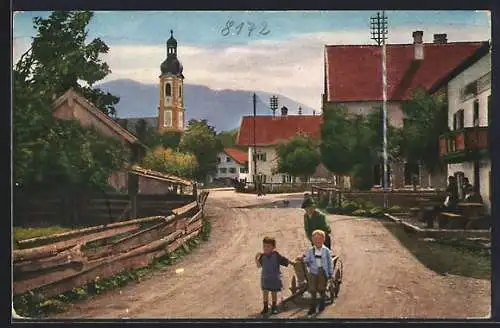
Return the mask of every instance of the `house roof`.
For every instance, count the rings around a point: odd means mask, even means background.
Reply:
[[[490,53],[490,46],[489,42],[484,42],[482,46],[471,56],[466,59],[452,70],[449,74],[446,75],[431,88],[429,92],[433,93],[438,90],[462,72],[470,67],[484,57]]]
[[[105,114],[89,101],[87,99],[80,95],[71,88],[67,91],[53,103],[55,111],[63,104],[69,102],[76,102],[80,104],[83,109],[87,110],[90,114],[103,123],[121,139],[125,141],[130,144],[136,144],[140,145],[145,148],[148,148],[140,142],[137,137],[125,129],[107,115]]]
[[[299,134],[305,134],[315,138],[319,138],[322,119],[322,115],[288,115],[286,116],[255,116],[255,122],[256,133],[255,136],[255,144],[259,146],[268,146],[277,144]],[[254,126],[254,116],[244,116],[241,121],[237,141],[237,145],[252,146],[254,143],[254,136],[253,132]]]
[[[424,52],[424,59],[420,61],[413,60],[414,44],[395,44],[387,45],[387,78],[388,88],[387,92],[388,100],[397,101],[406,100],[411,97],[412,90],[418,87],[422,87],[429,90],[446,76],[456,67],[473,55],[483,46],[485,42],[458,42],[445,44],[427,43],[423,44]],[[326,100],[330,102],[369,101],[382,101],[381,83],[382,79],[381,56],[381,47],[368,45],[327,45],[325,48]]]
[[[223,150],[225,154],[232,158],[235,162],[241,165],[243,165],[248,162],[248,153],[235,148],[224,148]]]

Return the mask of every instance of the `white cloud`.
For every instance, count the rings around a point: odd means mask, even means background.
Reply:
[[[359,31],[341,31],[304,34],[283,41],[258,41],[245,45],[218,48],[213,46],[209,48],[186,46],[179,40],[178,55],[183,64],[186,83],[203,84],[215,89],[243,89],[279,93],[316,109],[320,109],[321,97],[323,90],[323,61],[325,44],[371,44],[369,37],[369,29]],[[131,45],[110,45],[110,51],[104,58],[113,70],[107,80],[126,78],[146,83],[158,83],[159,66],[166,56],[165,44],[154,46]],[[432,33],[448,33],[448,41],[474,41],[491,39],[491,33],[488,26],[441,26],[408,28],[389,31],[389,43],[412,43],[411,33],[415,30],[424,30],[424,42],[432,42]],[[22,53],[21,49],[28,49],[21,39],[18,43],[14,42],[14,53]]]

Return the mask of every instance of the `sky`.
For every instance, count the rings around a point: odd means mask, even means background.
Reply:
[[[172,29],[178,42],[178,56],[184,67],[185,83],[205,85],[216,90],[227,89],[271,92],[281,94],[313,108],[320,110],[323,80],[324,46],[338,44],[376,44],[370,37],[370,16],[375,15],[376,11],[97,11],[88,27],[88,39],[99,37],[110,47],[109,53],[103,56],[113,72],[102,82],[120,79],[130,79],[144,83],[158,83],[161,62],[166,58],[166,42]],[[433,34],[448,33],[448,42],[469,41],[482,41],[491,39],[491,28],[489,11],[386,11],[389,26],[388,43],[412,43],[412,31],[424,30],[424,42],[432,42]],[[50,12],[15,12],[13,22],[13,63],[29,48],[31,39],[35,34],[32,19],[37,16],[47,17]]]

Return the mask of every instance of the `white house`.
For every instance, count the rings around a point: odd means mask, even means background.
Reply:
[[[248,167],[247,163],[248,161],[246,152],[239,150],[235,148],[224,148],[224,150],[217,155],[217,171],[215,177],[216,180],[227,180],[229,183],[229,180],[237,179],[240,181],[246,181],[248,172]]]
[[[450,133],[440,137],[440,154],[447,165],[448,175],[456,175],[460,183],[465,176],[481,195],[486,207],[491,211],[491,163],[488,145],[488,128],[491,116],[491,53],[488,44],[473,57],[459,65],[442,83],[446,85],[448,98],[448,113]]]
[[[412,43],[404,44],[387,44],[387,86],[388,114],[389,124],[399,128],[403,127],[404,117],[402,110],[402,104],[411,98],[413,90],[417,88],[422,88],[429,91],[461,63],[471,57],[483,46],[484,42],[448,42],[446,34],[434,34],[433,42],[429,43],[424,42],[422,31],[415,31],[412,35]],[[382,90],[381,47],[374,45],[325,45],[324,72],[323,112],[334,109],[338,106],[346,107],[352,115],[366,115],[382,107]],[[390,187],[397,189],[411,187],[414,174],[418,177],[418,185],[423,188],[432,187],[443,187],[446,182],[444,174],[430,174],[423,168],[406,164],[389,163],[390,171]],[[377,164],[374,168],[374,179],[376,187],[382,179],[381,165]]]
[[[322,120],[322,116],[310,115],[288,115],[287,108],[283,106],[281,116],[246,116],[242,118],[237,139],[239,145],[248,147],[248,159],[249,177],[248,182],[254,182],[254,163],[252,154],[256,151],[256,174],[261,177],[262,183],[283,183],[300,182],[299,178],[294,179],[290,176],[285,174],[277,173],[278,160],[275,148],[277,144],[287,140],[299,134],[304,134],[314,138],[320,138],[320,128]],[[320,165],[317,171],[324,175],[324,169]],[[255,139],[254,136],[254,121],[255,123]]]

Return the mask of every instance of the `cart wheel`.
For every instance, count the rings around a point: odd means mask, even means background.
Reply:
[[[290,289],[293,295],[294,294],[296,293],[298,288],[297,287],[297,281],[295,276],[293,276],[291,284],[291,288]]]
[[[340,291],[340,287],[342,282],[343,270],[343,266],[341,261],[339,259],[337,262],[336,269],[334,275],[333,282],[334,280],[334,291],[333,296],[335,299],[337,298]]]
[[[328,287],[328,302],[332,303],[332,305],[335,301],[336,297],[336,284],[332,278]]]

